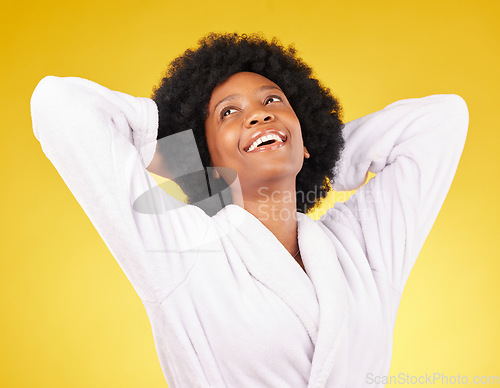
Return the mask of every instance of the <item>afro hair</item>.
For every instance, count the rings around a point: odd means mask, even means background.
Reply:
[[[285,47],[274,37],[270,42],[259,35],[218,34],[212,33],[201,39],[196,50],[187,49],[183,54],[172,61],[159,85],[154,91],[152,98],[158,106],[159,118],[158,140],[167,136],[189,129],[193,131],[199,154],[207,175],[207,167],[212,166],[205,133],[205,123],[207,116],[207,109],[213,89],[234,74],[241,72],[252,72],[262,75],[277,84],[286,95],[300,122],[304,144],[310,153],[310,158],[304,160],[303,166],[296,178],[297,211],[307,213],[330,191],[330,183],[334,178],[334,169],[344,145],[342,134],[341,107],[336,98],[312,74],[312,69],[298,56],[293,46]],[[205,176],[198,176],[199,182],[193,181],[194,174],[188,180],[179,178],[174,179],[187,196],[190,204],[204,199],[199,187],[206,187],[207,183]],[[161,155],[169,166],[169,155]]]

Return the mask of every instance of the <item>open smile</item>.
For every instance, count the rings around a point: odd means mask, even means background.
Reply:
[[[254,134],[249,140],[244,148],[244,152],[251,153],[274,150],[283,146],[284,146],[287,140],[287,136],[283,132],[273,129],[266,129],[268,130],[259,131]]]

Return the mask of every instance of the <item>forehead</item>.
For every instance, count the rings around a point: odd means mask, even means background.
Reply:
[[[211,95],[209,106],[213,106],[215,104],[221,99],[225,98],[229,95],[238,94],[249,92],[253,92],[263,86],[269,86],[280,87],[267,78],[258,74],[250,72],[241,72],[232,75],[225,81],[214,88]]]

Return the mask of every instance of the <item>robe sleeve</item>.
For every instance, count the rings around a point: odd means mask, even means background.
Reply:
[[[49,76],[40,81],[31,97],[31,109],[34,133],[47,157],[52,163],[93,224],[141,298],[145,301],[156,302],[164,298],[185,279],[196,259],[196,248],[206,232],[209,218],[202,210],[194,206],[184,206],[161,190],[146,170],[155,153],[158,122],[158,112],[155,102],[148,98],[135,97],[111,90],[85,79],[68,77],[64,78]],[[138,197],[142,198],[142,209],[149,207],[148,211],[138,211],[136,206]]]
[[[457,95],[432,95],[423,98],[407,99],[393,103],[379,111],[345,124],[343,131],[346,143],[339,162],[333,187],[337,191],[354,190],[364,184],[368,171],[377,174],[344,203],[338,203],[333,207],[344,213],[348,212],[357,224],[358,235],[372,270],[382,272],[396,290],[402,292],[409,274],[438,214],[453,180],[464,145],[468,127],[468,110],[465,101]]]

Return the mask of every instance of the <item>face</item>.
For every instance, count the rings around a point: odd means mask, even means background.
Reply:
[[[241,72],[233,75],[213,90],[208,107],[208,115],[205,125],[208,146],[213,165],[217,167],[229,167],[237,172],[242,188],[256,188],[268,181],[284,179],[294,179],[302,167],[304,156],[304,150],[300,122],[282,90],[275,83],[257,73]]]

